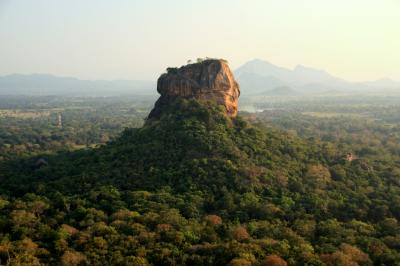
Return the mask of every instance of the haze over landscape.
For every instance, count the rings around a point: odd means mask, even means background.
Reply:
[[[400,37],[400,2],[396,0],[342,0],[330,1],[310,0],[254,1],[226,0],[179,1],[31,0],[22,1],[0,0],[0,265],[119,265],[148,266],[152,265],[247,266],[400,266]]]

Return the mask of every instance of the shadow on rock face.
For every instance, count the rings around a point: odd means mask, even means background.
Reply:
[[[240,94],[239,86],[234,77],[226,61],[214,59],[210,59],[199,63],[190,64],[177,68],[168,68],[168,73],[163,74],[159,77],[157,85],[157,91],[161,94],[148,118],[151,119],[158,118],[163,111],[163,109],[178,98],[189,99],[194,99],[202,101],[214,101],[219,105],[223,105],[226,110],[226,114],[230,117],[236,117],[238,109],[238,98]]]

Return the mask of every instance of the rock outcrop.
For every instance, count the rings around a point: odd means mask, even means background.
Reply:
[[[168,73],[163,74],[158,78],[157,89],[161,96],[156,102],[154,108],[150,113],[148,118],[150,119],[159,117],[165,107],[178,98],[191,99],[196,99],[202,101],[213,101],[220,105],[224,106],[226,110],[226,114],[231,117],[236,117],[238,109],[238,99],[240,92],[238,84],[235,80],[226,60],[208,59],[198,63],[190,64],[177,68],[167,68]]]

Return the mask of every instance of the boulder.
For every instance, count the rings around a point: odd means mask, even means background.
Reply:
[[[226,114],[230,117],[236,117],[238,110],[238,98],[240,94],[239,86],[234,77],[226,61],[221,59],[208,59],[201,62],[183,66],[179,68],[168,68],[166,73],[162,74],[159,78],[157,84],[157,91],[161,95],[155,104],[154,108],[150,113],[148,119],[156,118],[160,116],[163,111],[163,109],[178,98],[191,99],[195,99],[201,101],[213,101],[218,104],[224,106],[226,110]]]

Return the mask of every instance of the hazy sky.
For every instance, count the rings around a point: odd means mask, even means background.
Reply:
[[[234,69],[250,59],[259,58],[275,64],[291,68],[299,64],[326,70],[335,75],[351,80],[371,80],[384,77],[400,80],[400,0],[167,0],[0,0],[0,75],[15,73],[47,73],[91,79],[156,79],[167,66],[180,66],[190,59],[209,56],[228,59]]]

